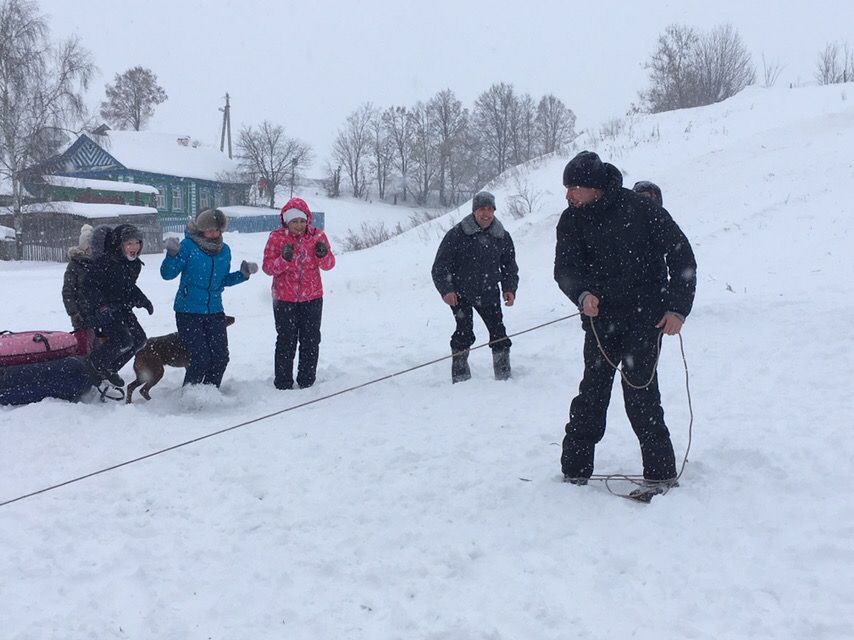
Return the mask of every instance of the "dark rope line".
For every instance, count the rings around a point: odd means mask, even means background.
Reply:
[[[190,445],[282,414],[287,412],[323,401],[429,366],[467,352],[496,344],[513,337],[538,330],[548,326],[581,315],[574,313],[535,326],[471,348],[466,350],[442,357],[347,388],[250,420],[225,428],[116,464],[15,498],[0,502],[0,508],[101,474],[102,474]]]

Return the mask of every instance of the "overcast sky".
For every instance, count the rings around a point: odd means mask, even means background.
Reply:
[[[728,21],[738,29],[761,74],[761,55],[785,66],[779,83],[812,82],[818,53],[828,41],[847,41],[854,48],[854,0],[795,0],[760,4],[749,0],[643,0],[483,1],[445,0],[333,2],[329,0],[207,0],[84,0],[41,0],[40,6],[51,18],[53,36],[78,35],[93,54],[100,71],[89,93],[89,103],[95,111],[104,94],[104,84],[132,65],[151,67],[169,96],[147,128],[157,131],[190,134],[218,145],[224,94],[232,96],[232,127],[234,138],[240,126],[267,119],[284,125],[289,134],[311,143],[321,163],[327,156],[335,133],[349,112],[367,100],[381,107],[425,100],[444,88],[451,88],[467,107],[494,82],[505,81],[536,98],[552,92],[577,113],[579,130],[624,114],[647,81],[643,64],[655,48],[656,38],[669,23],[679,22],[703,29]]]

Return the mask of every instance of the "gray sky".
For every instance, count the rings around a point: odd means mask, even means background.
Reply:
[[[761,55],[785,65],[780,83],[812,82],[817,55],[828,41],[847,41],[854,48],[854,0],[819,0],[760,3],[749,0],[644,0],[485,1],[445,0],[333,2],[329,0],[212,0],[133,0],[40,0],[41,10],[50,16],[54,37],[76,33],[93,53],[100,72],[88,95],[94,110],[104,97],[103,84],[133,65],[151,67],[170,99],[158,108],[149,130],[189,134],[218,144],[224,93],[232,95],[232,130],[267,119],[284,125],[289,133],[313,145],[320,164],[327,156],[335,133],[348,113],[367,100],[382,107],[428,99],[438,91],[450,87],[467,107],[493,82],[505,81],[537,98],[553,92],[577,113],[579,129],[623,115],[647,81],[643,66],[665,26],[676,21],[703,29],[728,21],[738,29],[761,73]]]

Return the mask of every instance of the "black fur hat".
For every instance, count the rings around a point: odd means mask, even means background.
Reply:
[[[663,196],[660,187],[655,183],[648,181],[639,181],[634,184],[632,189],[634,192],[651,197],[654,202],[660,206],[663,206]]]
[[[563,183],[567,188],[571,186],[604,189],[608,186],[609,180],[605,165],[596,153],[588,151],[582,151],[567,163],[563,173]]]

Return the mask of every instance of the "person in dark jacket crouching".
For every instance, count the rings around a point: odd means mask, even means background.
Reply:
[[[105,339],[90,353],[89,363],[100,377],[119,387],[124,386],[124,381],[117,373],[145,343],[147,336],[133,313],[133,308],[145,308],[149,314],[153,314],[153,305],[136,284],[143,264],[139,258],[143,244],[142,236],[137,227],[129,224],[122,224],[115,227],[107,236],[103,255],[93,259],[83,280],[83,297],[86,307],[84,319],[86,326],[94,327],[96,335]]]
[[[513,306],[519,278],[514,245],[511,237],[494,215],[496,208],[494,195],[484,191],[476,194],[473,200],[473,212],[447,232],[439,247],[432,268],[433,281],[444,302],[450,306],[456,322],[456,330],[451,337],[450,346],[454,356],[452,360],[452,382],[456,383],[469,379],[468,350],[475,341],[473,330],[473,310],[477,311],[487,327],[493,355],[494,373],[496,380],[507,380],[511,374],[509,355],[511,342],[506,333],[501,308],[502,296],[506,306]]]
[[[176,237],[166,240],[166,254],[160,268],[161,276],[167,281],[182,276],[173,307],[176,314],[176,321],[179,337],[189,353],[189,362],[183,384],[207,384],[219,387],[229,360],[226,320],[222,302],[223,288],[244,282],[259,269],[256,263],[243,261],[239,270],[230,272],[231,252],[222,235],[227,225],[227,218],[220,209],[204,209],[186,226],[185,238],[179,243]]]
[[[662,336],[678,334],[692,307],[696,284],[696,263],[689,241],[669,214],[652,200],[622,187],[622,176],[615,166],[601,161],[597,154],[583,150],[566,165],[563,177],[568,205],[558,222],[554,276],[561,290],[580,308],[585,336],[583,355],[585,367],[578,394],[572,401],[562,449],[561,465],[566,481],[584,485],[594,469],[594,447],[603,437],[615,369],[605,360],[602,350],[614,364],[620,363],[629,383],[622,381],[625,408],[641,449],[645,481],[656,491],[666,491],[676,480],[674,449],[665,423],[655,369]]]

